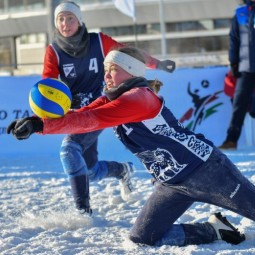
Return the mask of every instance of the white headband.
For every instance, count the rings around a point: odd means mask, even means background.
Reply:
[[[54,12],[54,21],[56,29],[57,27],[57,17],[59,13],[66,11],[66,12],[70,12],[75,15],[79,22],[82,27],[83,22],[82,19],[82,14],[80,8],[76,5],[70,2],[71,3],[62,3],[57,6]]]
[[[145,76],[145,72],[146,68],[145,64],[137,59],[129,55],[119,51],[113,50],[108,53],[104,61],[104,64],[109,63],[113,63],[119,66],[125,70],[125,71],[134,76],[138,77],[142,76],[143,77]]]

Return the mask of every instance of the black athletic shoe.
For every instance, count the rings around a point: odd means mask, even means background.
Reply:
[[[235,245],[240,243],[245,240],[245,235],[240,233],[226,218],[221,215],[221,213],[215,213],[209,217],[208,222],[212,225],[215,230],[217,234],[218,239],[226,241],[228,243],[235,244]]]

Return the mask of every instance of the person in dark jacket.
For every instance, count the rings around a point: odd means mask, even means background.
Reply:
[[[219,148],[223,150],[232,149],[236,149],[238,144],[239,137],[240,137],[245,118],[248,108],[252,103],[253,98],[252,97],[255,86],[255,15],[255,0],[246,0],[244,5],[237,8],[233,17],[229,37],[229,58],[232,75],[237,79],[234,92],[232,114],[225,141],[223,143]]]
[[[89,104],[102,95],[104,83],[104,68],[103,63],[105,55],[109,52],[110,48],[117,46],[123,46],[123,44],[119,43],[109,36],[100,32],[98,33],[89,33],[82,19],[82,13],[79,6],[75,2],[69,1],[61,2],[55,9],[54,14],[54,18],[55,28],[53,42],[47,46],[44,61],[44,65],[42,78],[54,78],[59,79],[66,83],[70,89],[72,94],[72,109],[78,109]],[[130,199],[132,190],[131,175],[134,170],[132,162],[122,163],[115,161],[98,160],[98,149],[97,151],[98,138],[102,131],[102,129],[84,134],[70,134],[64,137],[61,145],[60,154],[61,163],[65,172],[68,175],[71,188],[76,207],[81,214],[91,214],[90,206],[89,181],[97,181],[109,177],[113,177],[118,179],[120,183],[121,196],[125,200]],[[170,60],[160,61],[145,53],[147,67],[161,69],[169,72],[173,71],[175,67],[174,62]]]
[[[41,119],[37,117],[30,117],[14,121],[7,127],[7,133],[11,133],[18,139],[27,139],[31,134],[38,132],[42,134],[77,133],[89,132],[112,126],[118,138],[143,164],[154,179],[155,189],[141,210],[130,233],[130,238],[134,243],[159,246],[164,245],[172,245],[179,246],[203,244],[212,242],[216,240],[222,240],[234,244],[242,242],[245,238],[228,220],[219,213],[212,214],[207,222],[188,224],[174,224],[194,202],[209,203],[232,211],[255,221],[255,186],[245,178],[233,163],[209,140],[201,134],[197,134],[184,127],[164,104],[164,99],[157,94],[149,87],[148,82],[145,78],[145,62],[143,56],[136,48],[122,47],[110,51],[104,61],[106,86],[104,90],[104,95],[85,107],[68,112],[64,117],[57,119]]]

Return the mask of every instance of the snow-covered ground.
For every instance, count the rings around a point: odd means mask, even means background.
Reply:
[[[58,157],[54,155],[46,155],[38,157],[27,155],[0,155],[0,255],[32,255],[36,254],[55,255],[77,255],[94,254],[111,255],[130,254],[134,255],[167,254],[181,255],[194,254],[202,255],[255,254],[255,223],[231,212],[207,204],[195,203],[177,222],[183,222],[206,221],[211,212],[220,211],[246,235],[246,241],[236,246],[219,241],[206,245],[181,247],[171,247],[167,246],[157,247],[139,247],[129,241],[127,237],[130,229],[134,222],[139,211],[150,194],[153,188],[150,182],[150,175],[143,169],[138,169],[134,175],[133,182],[136,189],[136,201],[126,203],[120,199],[118,182],[114,179],[108,179],[95,183],[91,183],[91,191],[93,214],[93,218],[86,218],[79,215],[75,212],[68,182],[62,170]],[[226,153],[240,169],[245,176],[255,184],[255,148],[247,147],[236,151]]]

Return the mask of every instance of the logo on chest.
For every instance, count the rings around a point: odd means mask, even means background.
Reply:
[[[149,173],[153,174],[156,179],[160,182],[166,182],[172,179],[173,178],[183,170],[187,165],[188,164],[181,164],[177,162],[177,161],[171,153],[164,149],[158,148],[155,150],[149,151],[149,150],[141,152],[142,153],[137,153],[137,155],[146,167],[148,169]]]
[[[69,64],[64,64],[63,66],[63,70],[66,78],[73,78],[77,76],[76,73],[75,67],[73,63]]]

